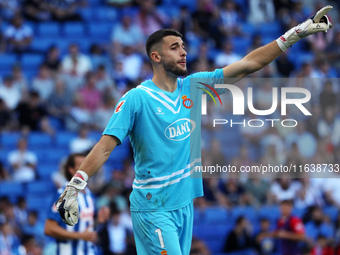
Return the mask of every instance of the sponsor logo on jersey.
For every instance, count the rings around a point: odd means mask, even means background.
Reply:
[[[125,102],[125,100],[124,100],[120,102],[119,102],[115,110],[115,113],[119,113],[117,112],[121,111],[122,107]]]
[[[162,250],[161,253],[161,255],[167,255],[168,254],[166,250]]]
[[[171,124],[167,127],[164,133],[167,138],[174,141],[180,141],[185,139],[188,138],[193,131],[195,129],[196,125],[195,121],[191,120],[187,118],[184,118],[177,120]]]

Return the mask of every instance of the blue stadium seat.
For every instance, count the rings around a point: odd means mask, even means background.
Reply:
[[[281,25],[279,22],[275,22],[271,23],[265,23],[258,26],[257,28],[258,34],[259,32],[262,36],[266,36],[270,35],[276,38],[282,35],[283,33]]]
[[[47,52],[50,47],[56,44],[57,43],[55,43],[57,39],[41,37],[36,37],[32,39],[31,49],[38,52]]]
[[[56,134],[56,143],[59,148],[69,148],[69,142],[76,137],[77,137],[77,134],[74,132],[60,132]]]
[[[245,22],[246,23],[242,23],[241,26],[241,28],[242,32],[248,35],[249,36],[253,36],[256,32],[256,28],[253,24]]]
[[[48,207],[52,204],[53,198],[54,200],[53,194],[45,194],[42,196],[41,194],[37,195],[30,195],[30,194],[26,196],[26,199],[28,210],[36,210],[40,212],[41,211],[47,211],[51,208]],[[55,200],[57,199],[56,197]]]
[[[52,143],[52,139],[50,135],[39,132],[33,132],[29,134],[28,139],[28,144],[30,148],[45,148],[51,145]]]
[[[234,37],[233,39],[232,37],[233,50],[234,52],[243,56],[244,55],[247,53],[247,49],[249,48],[251,44],[251,40],[247,38],[238,37]]]
[[[100,7],[95,9],[94,10],[94,16],[95,20],[100,21],[112,21],[110,22],[119,20],[118,19],[118,13],[116,9],[108,7]]]
[[[232,218],[235,222],[236,221],[238,217],[243,216],[249,220],[252,223],[256,222],[258,219],[257,211],[253,208],[255,207],[247,206],[236,206],[231,210]]]
[[[55,186],[49,181],[35,181],[33,182],[27,183],[27,190],[28,194],[32,194],[37,193],[41,195],[41,194],[45,194],[55,192],[56,190]]]
[[[58,165],[49,164],[46,164],[42,162],[38,164],[37,173],[40,180],[50,180],[53,173],[58,171]]]
[[[11,182],[7,181],[9,182],[1,182],[0,187],[0,197],[3,196],[20,196],[24,194],[24,187],[22,183],[15,182]]]
[[[335,222],[337,218],[339,213],[339,209],[336,207],[330,206],[328,206],[324,208],[323,209],[324,214],[328,216],[331,220],[333,222]]]
[[[17,63],[18,59],[17,59],[16,55],[12,54],[0,54],[0,70],[6,70],[10,71],[13,65]]]
[[[42,22],[38,24],[38,35],[45,38],[48,37],[53,37],[53,38],[61,36],[60,35],[60,27],[59,23],[55,22]]]
[[[205,221],[211,223],[221,222],[225,221],[230,220],[229,215],[229,213],[226,208],[220,207],[210,207],[205,210]]]
[[[272,223],[274,223],[279,219],[280,215],[280,211],[278,206],[263,206],[259,211],[259,217],[262,218],[262,217],[265,218],[269,219]]]
[[[89,23],[93,21],[94,16],[93,9],[91,8],[81,8],[83,9],[79,9],[78,12],[81,16],[83,20]]]
[[[0,143],[3,148],[10,149],[15,149],[17,146],[18,140],[23,136],[19,133],[15,132],[2,132],[0,139],[1,143]]]
[[[105,39],[109,41],[111,37],[112,30],[114,26],[114,25],[111,21],[110,23],[104,22],[100,22],[102,23],[90,23],[88,29],[89,27],[89,34],[93,39],[100,38]]]
[[[84,23],[65,23],[63,30],[63,34],[68,38],[72,38],[83,37],[85,34],[85,28],[83,24]]]
[[[27,69],[34,70],[38,69],[41,64],[42,64],[44,60],[44,56],[40,54],[36,54],[26,53],[27,54],[23,54],[21,62],[22,66],[23,69]]]

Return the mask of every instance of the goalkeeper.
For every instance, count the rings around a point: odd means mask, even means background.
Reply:
[[[274,60],[284,51],[302,38],[317,32],[326,32],[331,26],[326,13],[331,10],[332,6],[327,6],[319,10],[316,14],[299,25],[291,29],[275,41],[255,50],[237,62],[212,72],[201,72],[190,75],[183,79],[177,77],[186,75],[186,53],[181,34],[174,30],[166,29],[157,31],[148,38],[146,45],[146,50],[153,68],[153,78],[144,82],[124,95],[119,101],[109,122],[100,140],[85,159],[61,195],[56,203],[57,209],[64,222],[71,226],[77,224],[79,215],[78,208],[78,192],[86,187],[87,180],[100,169],[116,146],[122,143],[125,137],[129,136],[134,151],[135,167],[135,178],[133,184],[133,190],[130,196],[131,206],[131,213],[137,251],[139,255],[163,254],[178,255],[188,255],[190,251],[193,223],[193,198],[203,196],[202,180],[198,178],[190,178],[194,167],[201,164],[200,145],[200,136],[190,135],[198,124],[190,119],[190,112],[183,102],[184,98],[190,97],[190,78],[210,78],[212,87],[219,80],[225,78],[234,78],[238,80],[262,68]]]

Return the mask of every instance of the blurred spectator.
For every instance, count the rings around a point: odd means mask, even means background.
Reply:
[[[143,60],[141,56],[137,53],[135,52],[133,48],[129,46],[130,47],[123,47],[123,49],[122,53],[117,56],[117,61],[121,63],[122,63],[122,70],[125,77],[131,80],[135,80],[138,79],[141,71],[141,68],[143,64]],[[131,68],[132,65],[135,68]],[[149,1],[153,1],[151,0],[146,0]]]
[[[72,21],[80,21],[82,20],[81,16],[77,13],[78,8],[83,6],[87,3],[83,0],[77,1],[78,0],[74,0],[70,1],[49,1],[48,4],[48,8],[51,13],[53,21],[63,22]]]
[[[99,66],[103,65],[105,68],[106,69],[111,68],[111,66],[110,59],[108,55],[101,46],[97,44],[93,44],[90,49],[90,55],[89,55],[92,65],[92,70],[98,70]],[[115,53],[118,52],[115,48]]]
[[[193,237],[192,242],[190,253],[192,255],[209,255],[211,254],[208,248],[205,243],[201,240],[197,238]]]
[[[67,226],[62,220],[55,206],[55,200],[51,201],[49,212],[45,225],[45,235],[55,238],[57,243],[57,249],[62,250],[64,255],[69,254],[79,255],[84,253],[85,249],[89,255],[96,254],[94,243],[97,241],[97,234],[94,230],[94,225],[95,221],[94,217],[95,213],[94,200],[91,191],[87,188],[86,188],[78,193],[79,213],[79,223],[75,226]],[[65,165],[63,166],[64,174],[67,180],[69,182],[79,168],[80,165],[85,158],[84,154],[71,154],[67,159]],[[98,213],[98,223],[104,223],[109,217],[109,208],[102,208]],[[55,199],[60,196],[62,190],[61,188],[54,198]],[[78,251],[75,253],[72,251]]]
[[[28,83],[27,79],[23,73],[22,68],[20,65],[14,65],[12,68],[12,75],[14,87],[17,87],[19,90],[21,94],[21,98],[22,100],[26,100],[28,96]]]
[[[127,199],[121,194],[123,190],[123,184],[119,182],[119,177],[124,177],[120,171],[114,171],[113,175],[118,178],[111,178],[115,180],[113,181],[112,181],[105,186],[103,190],[102,195],[97,199],[96,204],[96,208],[100,208],[103,206],[110,206],[111,203],[114,203],[117,207],[119,211],[124,211],[128,208]]]
[[[122,60],[115,62],[115,67],[113,71],[112,72],[112,76],[116,84],[116,86],[121,95],[123,95],[127,90],[130,80],[124,72],[123,68],[124,68]]]
[[[326,237],[319,235],[317,238],[316,243],[314,247],[311,252],[311,255],[331,255],[338,254],[338,251],[336,254],[335,248],[331,246],[330,245]]]
[[[0,98],[6,103],[6,107],[10,109],[11,110],[15,109],[19,103],[21,98],[21,94],[20,90],[13,82],[13,78],[10,76],[6,76],[4,79],[3,83],[0,87]]]
[[[261,241],[265,238],[271,237],[279,239],[279,250],[280,254],[285,255],[301,255],[301,242],[305,240],[305,232],[304,227],[302,221],[298,217],[292,216],[293,203],[292,200],[282,200],[280,203],[281,216],[278,222],[276,231],[272,232],[263,233],[258,236],[257,240]]]
[[[316,242],[319,236],[324,236],[329,244],[333,236],[334,232],[333,226],[324,220],[325,217],[320,207],[314,207],[312,210],[311,220],[307,222],[305,226],[306,232],[307,237],[311,239],[312,243]]]
[[[66,116],[69,112],[71,108],[72,102],[73,93],[69,92],[66,86],[64,81],[60,78],[55,79],[55,86],[54,90],[51,95],[47,101],[49,114],[55,117],[60,119],[63,122]]]
[[[268,237],[262,238],[262,234],[263,234],[267,233],[271,231],[270,226],[270,222],[267,218],[263,218],[261,219],[260,220],[260,229],[258,233],[256,234],[255,239],[255,247],[259,255],[267,255],[272,254],[277,251],[275,250],[277,249],[275,240],[271,237]]]
[[[22,5],[23,13],[26,19],[31,21],[40,22],[46,21],[50,20],[51,16],[49,9],[48,2],[47,2],[43,0],[24,0]]]
[[[66,119],[66,128],[69,130],[75,131],[79,130],[82,126],[90,124],[92,120],[91,119],[91,115],[89,111],[86,108],[81,96],[78,93],[73,99],[72,105],[69,114]]]
[[[222,35],[226,37],[226,38],[230,38],[232,36],[237,36],[241,34],[239,27],[240,21],[241,23],[241,18],[239,14],[236,9],[236,5],[234,1],[235,0],[224,0],[221,5],[221,9],[219,11],[220,26],[219,29]]]
[[[278,73],[283,77],[290,77],[291,72],[294,70],[294,66],[292,62],[288,59],[287,53],[289,53],[286,51],[282,53],[280,57],[278,57],[276,61],[275,61]]]
[[[323,117],[319,119],[318,128],[319,136],[323,138],[328,137],[330,137],[332,144],[335,146],[339,145],[340,141],[340,119],[336,115],[335,108],[334,108],[330,106],[325,109],[324,115]]]
[[[95,129],[100,131],[104,130],[108,122],[112,115],[116,104],[115,100],[110,97],[104,97],[104,101],[102,106],[96,110],[93,114],[93,120],[92,125]]]
[[[323,200],[321,191],[312,183],[311,183],[309,178],[301,178],[300,181],[302,185],[300,189],[298,190],[297,195],[295,198],[295,207],[301,210],[304,210],[310,207],[315,206],[319,206],[323,205]]]
[[[210,50],[208,46],[207,42],[203,41],[200,45],[198,49],[197,56],[190,64],[190,69],[196,69],[198,65],[203,65],[207,66],[208,69],[204,69],[208,71],[213,71],[214,67],[214,62],[212,58],[208,55]]]
[[[249,10],[248,21],[253,24],[265,23],[269,23],[274,21],[275,19],[275,10],[273,0],[249,0],[248,2],[249,6]]]
[[[33,91],[34,92],[30,92],[28,102],[22,102],[16,107],[15,111],[18,117],[19,125],[20,128],[27,128],[27,127],[31,130],[40,130],[40,126],[39,125],[40,123],[46,115],[46,111],[45,107],[42,103],[41,105],[39,94],[37,92]]]
[[[137,24],[145,37],[147,37],[153,33],[154,32],[165,27],[168,21],[166,15],[157,10],[155,6],[155,0],[138,0],[137,2],[140,7],[139,13],[137,15]]]
[[[296,131],[295,131],[291,133],[286,136],[286,146],[290,147],[293,143],[296,143],[298,147],[300,155],[304,158],[306,159],[310,159],[311,158],[315,155],[317,147],[317,143],[316,139],[311,133],[307,132],[305,128],[305,124],[301,121],[297,124]]]
[[[33,36],[33,32],[31,28],[25,24],[24,23],[22,17],[18,14],[16,14],[13,19],[11,25],[6,28],[5,32],[5,36],[7,41],[8,49],[13,52],[18,53],[22,53],[26,52],[30,50],[30,46]]]
[[[5,181],[9,179],[9,175],[2,162],[0,160],[0,182]],[[1,221],[1,216],[0,218],[0,223]],[[1,211],[0,209],[0,213],[1,215]]]
[[[153,75],[153,71],[152,66],[149,61],[144,60],[143,65],[142,65],[140,74],[139,79],[141,81],[140,83],[145,80],[147,80],[152,79]]]
[[[17,150],[10,152],[8,156],[8,161],[10,164],[13,171],[12,178],[15,181],[24,181],[22,182],[32,181],[35,179],[36,175],[35,171],[37,163],[37,156],[32,152],[27,149],[27,143],[26,139],[22,138],[18,141],[18,146]]]
[[[97,81],[96,77],[94,73],[90,72],[86,74],[86,82],[85,86],[81,89],[80,88],[79,94],[83,103],[85,108],[90,112],[92,112],[100,106],[102,101],[102,94],[96,87],[96,81]]]
[[[78,45],[74,44],[70,44],[69,49],[69,55],[65,56],[62,61],[62,71],[70,75],[75,76],[84,77],[86,73],[92,69],[92,65],[90,60],[89,57],[81,53],[80,53]]]
[[[39,221],[38,214],[38,212],[36,211],[30,211],[28,214],[27,222],[23,225],[22,230],[23,234],[26,235],[32,235],[38,243],[42,244],[44,241],[44,227],[43,222]]]
[[[132,226],[131,216],[127,213],[123,213],[119,211],[115,204],[111,204],[110,209],[110,220],[103,226],[101,230],[99,230],[98,235],[103,254],[112,255],[117,255],[126,254],[127,250],[127,243],[126,243],[128,236],[133,233]]]
[[[231,42],[229,41],[228,41],[224,43],[223,47],[223,51],[216,56],[215,61],[216,68],[221,68],[231,64],[241,59],[241,56],[233,52],[233,46]]]
[[[28,213],[27,204],[25,198],[23,197],[19,197],[16,206],[14,207],[14,211],[15,217],[20,226],[22,226],[25,222],[26,224]]]
[[[5,103],[3,99],[1,97],[0,100],[0,131],[9,130],[11,126],[11,116],[10,112]],[[0,178],[1,180],[1,176]]]
[[[187,42],[188,32],[189,34],[192,28],[192,21],[191,14],[187,7],[183,5],[183,6],[180,7],[180,13],[178,18],[177,16],[175,20],[179,23],[178,25],[179,27],[177,31],[179,31],[183,36],[183,41],[186,42]]]
[[[223,251],[226,252],[236,252],[236,251],[240,252],[249,248],[253,247],[253,241],[251,236],[252,232],[251,234],[250,224],[246,218],[242,216],[239,216],[236,221],[235,227],[234,228],[229,234],[226,239]]]
[[[241,205],[244,201],[243,202],[244,193],[245,195],[244,189],[240,183],[239,179],[233,178],[235,179],[230,178],[224,183],[220,187],[221,192],[227,197],[229,202],[230,206]]]
[[[14,232],[11,225],[7,222],[3,222],[5,223],[0,223],[0,254],[3,255],[11,255],[15,252],[14,248],[18,246],[20,242],[18,238]]]
[[[88,129],[83,127],[79,132],[78,137],[71,140],[69,145],[71,154],[72,153],[84,153],[91,149],[93,147],[94,143],[94,141],[88,137]]]
[[[298,192],[301,188],[301,184],[300,182],[294,181],[288,176],[282,176],[284,177],[278,179],[277,181],[273,183],[270,189],[270,193],[276,198],[276,202],[284,200],[292,200],[296,198]]]
[[[44,61],[43,64],[45,66],[53,73],[56,74],[58,71],[61,65],[60,55],[60,51],[58,47],[56,46],[51,46],[48,50]]]
[[[115,26],[112,31],[111,37],[111,41],[113,42],[114,51],[118,52],[122,52],[122,47],[133,47],[135,51],[136,50],[139,51],[140,49],[144,49],[143,46],[143,35],[141,30],[140,27],[133,23],[130,13],[127,13],[122,16],[122,21],[115,25]],[[149,1],[151,0],[146,0]]]
[[[317,66],[316,73],[318,77],[319,78],[336,78],[336,75],[334,71],[327,60],[320,60],[316,62],[316,68]],[[338,91],[339,91],[338,87],[337,90]]]
[[[115,86],[115,84],[113,80],[107,72],[105,66],[103,65],[99,65],[96,74],[95,72],[96,83],[96,88],[104,95],[108,94],[116,97],[118,96],[114,94],[117,93]]]
[[[18,247],[19,255],[42,255],[42,249],[35,239],[34,236],[30,235],[23,235],[23,237],[21,239],[21,245]]]
[[[244,188],[247,193],[251,194],[253,200],[255,200],[254,203],[254,204],[263,205],[267,200],[268,193],[269,189],[269,186],[268,181],[266,181],[260,178],[248,178],[245,184],[244,183]]]
[[[327,58],[330,62],[330,65],[338,70],[339,73],[340,69],[340,60],[339,62],[340,56],[340,29],[338,29],[335,34],[334,39],[329,45],[327,45],[326,53]]]
[[[336,94],[333,89],[333,84],[331,80],[327,80],[324,84],[323,89],[320,94],[319,99],[320,102],[320,106],[322,110],[323,115],[327,114],[326,113],[326,110],[328,107],[333,108],[337,107],[336,106],[336,102],[337,98]]]
[[[21,1],[19,0],[1,0],[0,3],[0,7],[1,17],[2,17],[6,20],[11,20],[15,14],[19,13],[21,8]]]
[[[39,93],[39,96],[42,101],[43,102],[47,102],[48,99],[51,95],[54,89],[55,85],[50,72],[47,66],[43,64],[39,66],[39,71],[36,77],[33,79],[32,84],[32,89]]]

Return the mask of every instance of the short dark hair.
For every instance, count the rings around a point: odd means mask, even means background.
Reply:
[[[69,181],[71,180],[73,176],[72,176],[70,172],[68,171],[70,167],[75,167],[75,158],[78,157],[85,157],[86,155],[82,153],[74,153],[70,155],[69,156],[66,161],[63,167],[63,170],[65,178]]]
[[[152,47],[162,41],[163,38],[167,36],[176,36],[181,38],[183,37],[182,34],[175,30],[171,29],[162,29],[155,32],[148,37],[146,44],[146,50],[147,54],[151,61],[151,53]]]

